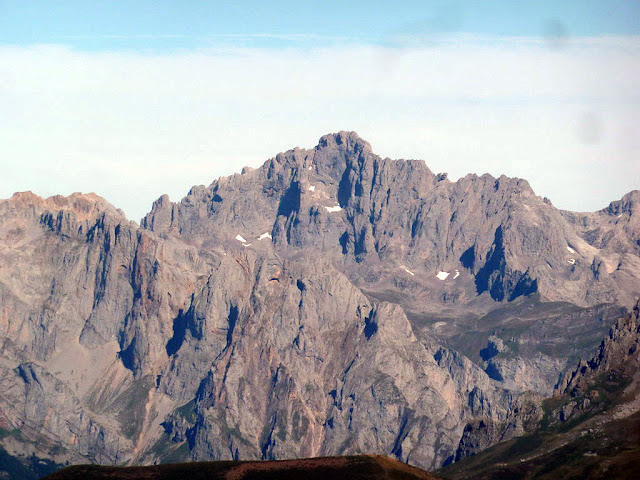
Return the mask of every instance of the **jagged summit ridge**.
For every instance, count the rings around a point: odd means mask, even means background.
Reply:
[[[110,204],[107,200],[94,193],[84,193],[76,192],[68,196],[56,195],[47,198],[43,198],[30,191],[17,192],[9,199],[0,200],[0,202],[15,208],[32,207],[38,209],[54,211],[71,211],[81,220],[93,218],[104,213],[117,217],[122,217],[126,222],[126,218],[123,212]]]
[[[567,212],[562,212],[535,194],[526,180],[516,178],[468,175],[453,183],[443,175],[434,175],[423,161],[383,159],[373,153],[371,146],[354,132],[341,132],[323,136],[315,148],[307,150],[297,148],[277,155],[253,171],[217,180],[208,187],[195,187],[181,202],[172,204],[164,197],[157,201],[140,225],[159,234],[175,234],[196,241],[203,237],[221,242],[229,241],[239,235],[256,249],[256,240],[266,233],[276,248],[313,249],[330,255],[346,269],[374,263],[381,274],[357,271],[357,277],[372,277],[374,283],[387,283],[399,267],[431,281],[442,271],[449,281],[460,278],[457,283],[472,282],[478,295],[487,291],[495,301],[510,300],[539,290],[549,300],[566,300],[582,305],[615,300],[617,284],[632,285],[638,278],[633,272],[638,262],[635,247],[625,248],[636,255],[625,256],[596,244],[575,223]],[[622,234],[630,245],[636,232],[628,229]],[[460,299],[469,288],[465,285],[451,295]],[[620,300],[629,306],[634,299],[623,292]],[[620,201],[630,205],[633,192]],[[593,286],[594,270],[600,285]],[[637,214],[629,213],[638,224]]]

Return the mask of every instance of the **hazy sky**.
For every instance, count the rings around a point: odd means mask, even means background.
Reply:
[[[43,195],[96,191],[136,221],[148,211],[154,199],[167,192],[177,202],[195,184],[210,184],[215,178],[257,165],[279,152],[298,146],[312,148],[322,134],[355,129],[381,156],[424,159],[434,172],[448,172],[452,180],[470,172],[525,177],[539,195],[548,196],[560,209],[596,210],[640,185],[640,1],[470,1],[340,2],[70,1],[32,2],[0,1],[0,199],[24,189]]]

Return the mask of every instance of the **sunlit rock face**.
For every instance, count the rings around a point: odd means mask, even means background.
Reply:
[[[593,215],[562,212],[534,194],[526,180],[469,175],[453,183],[444,174],[434,175],[422,161],[381,159],[353,131],[324,136],[313,150],[294,149],[267,160],[263,166],[195,188],[177,204],[162,195],[139,226],[94,194],[43,199],[26,192],[0,202],[0,428],[15,434],[0,438],[0,443],[15,456],[33,454],[63,462],[138,463],[195,459],[270,459],[358,453],[384,453],[427,469],[443,465],[517,433],[536,415],[539,396],[551,393],[563,372],[579,358],[590,358],[604,334],[640,291],[637,191]],[[487,427],[477,439],[469,432],[481,422]]]

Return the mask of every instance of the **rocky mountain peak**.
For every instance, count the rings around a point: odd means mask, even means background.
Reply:
[[[314,149],[297,148],[278,154],[259,168],[216,180],[208,187],[194,187],[180,203],[171,203],[166,196],[159,199],[141,225],[162,235],[171,232],[199,243],[215,238],[246,248],[271,245],[277,249],[310,249],[327,255],[352,273],[352,280],[367,278],[371,288],[385,288],[407,269],[412,275],[408,281],[435,296],[434,308],[440,308],[444,299],[463,298],[470,279],[477,295],[487,292],[494,301],[507,301],[539,291],[549,300],[567,300],[583,305],[612,300],[619,295],[628,304],[633,296],[615,293],[614,265],[621,263],[609,246],[623,245],[625,250],[636,250],[629,238],[636,231],[628,225],[613,241],[602,226],[602,243],[593,243],[594,230],[577,233],[571,217],[536,195],[527,181],[519,178],[468,175],[453,183],[442,174],[434,175],[422,160],[384,160],[373,152],[370,144],[353,132],[342,131],[321,137]],[[622,260],[624,283],[637,282],[626,277],[638,259],[631,257]],[[631,209],[636,197],[633,191],[611,209]],[[570,277],[572,288],[558,289]],[[355,274],[353,262],[360,266]],[[600,283],[593,285],[594,274]],[[246,239],[238,244],[236,238]]]
[[[0,247],[1,252],[10,250],[15,242],[19,244],[24,241],[24,235],[42,235],[42,226],[48,231],[63,235],[67,238],[83,237],[107,228],[113,229],[120,225],[125,225],[137,228],[136,222],[129,222],[122,211],[117,209],[104,199],[94,193],[74,193],[68,196],[57,195],[46,198],[41,197],[31,192],[20,192],[15,194],[9,199],[0,201],[0,236],[5,244]]]
[[[106,200],[93,192],[89,193],[84,193],[76,192],[68,196],[56,195],[47,198],[43,198],[29,191],[15,193],[10,199],[1,202],[5,202],[13,208],[19,209],[30,208],[37,210],[62,211],[73,213],[79,221],[92,220],[103,214],[107,214],[114,217],[118,217],[125,221],[127,221],[123,211],[113,206]]]
[[[372,150],[371,145],[363,139],[354,131],[341,131],[337,133],[328,134],[321,137],[315,149],[317,150],[337,148],[342,148],[347,153],[358,153],[364,150],[371,152]]]
[[[615,216],[623,214],[636,215],[640,215],[640,190],[634,190],[624,195],[620,200],[611,202],[608,207],[602,210],[602,212],[611,215],[615,215]]]
[[[30,191],[25,191],[19,192],[14,193],[12,197],[8,200],[12,203],[17,206],[21,206],[30,205],[38,203],[42,203],[44,201],[42,198]]]

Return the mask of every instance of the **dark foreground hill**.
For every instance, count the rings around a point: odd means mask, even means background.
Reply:
[[[436,480],[440,477],[390,458],[376,455],[327,457],[292,460],[245,462],[236,461],[198,462],[140,467],[116,467],[89,465],[82,465],[69,467],[47,477],[46,480],[82,480],[86,479],[105,480],[236,480],[341,480],[345,479],[360,480]]]

